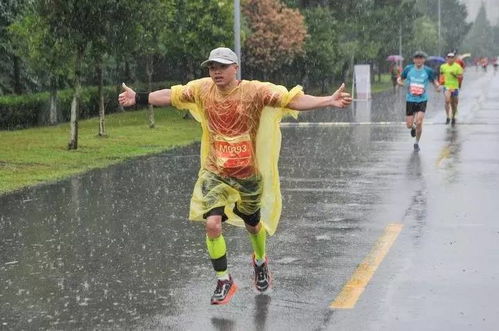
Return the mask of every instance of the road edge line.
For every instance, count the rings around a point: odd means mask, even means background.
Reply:
[[[335,299],[329,306],[332,309],[352,309],[364,291],[370,280],[397,238],[403,227],[403,224],[397,223],[390,223],[385,229],[383,235],[379,238],[370,252],[358,266],[349,280]]]

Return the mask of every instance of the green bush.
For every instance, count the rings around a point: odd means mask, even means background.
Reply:
[[[80,102],[79,115],[80,119],[85,119],[97,116],[99,115],[98,87],[89,87],[82,89],[80,97]],[[62,115],[61,122],[66,122],[70,120],[71,112],[71,106],[73,95],[73,90],[63,90],[58,93],[58,103],[57,105]],[[104,87],[103,90],[105,107],[106,113],[113,113],[119,110],[117,101],[118,95],[117,87]],[[47,98],[45,107],[47,107],[49,101]]]
[[[50,94],[47,92],[15,96],[11,95],[0,97],[0,129],[14,130],[37,126],[45,124],[43,118],[48,111]],[[99,115],[98,87],[84,87],[81,92],[79,118],[84,119],[94,117]],[[58,90],[57,99],[57,108],[60,115],[59,122],[66,122],[70,120],[71,104],[73,96],[73,89]],[[117,86],[105,86],[103,89],[106,114],[113,113],[119,111],[117,100],[118,95],[120,92]],[[153,84],[153,90],[166,88],[176,83],[171,82],[158,82]],[[147,85],[143,83],[131,84],[131,87],[139,91],[145,91]]]
[[[40,111],[45,103],[48,103],[49,95],[48,93],[37,93],[37,94],[18,96],[6,96],[0,97],[0,129],[16,129],[29,127],[37,125]]]

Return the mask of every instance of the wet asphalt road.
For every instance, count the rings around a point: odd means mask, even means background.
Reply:
[[[203,224],[186,221],[189,200],[198,170],[198,145],[136,160],[55,183],[40,186],[0,197],[0,329],[42,329],[65,330],[83,329],[196,330],[496,330],[499,320],[499,217],[499,76],[472,71],[467,72],[461,97],[459,123],[454,129],[444,125],[443,96],[434,94],[429,106],[419,154],[412,151],[413,140],[401,122],[405,119],[403,96],[383,93],[370,102],[359,102],[350,110],[321,110],[303,115],[299,122],[312,122],[316,125],[284,124],[280,166],[283,200],[283,213],[278,231],[267,243],[275,287],[267,295],[257,295],[251,287],[250,244],[244,230],[229,226],[225,227],[230,269],[240,289],[229,305],[215,308],[208,303],[216,282],[205,249]],[[402,223],[403,229],[353,309],[332,309],[328,307],[390,223]],[[349,122],[353,124],[337,126],[331,122]]]

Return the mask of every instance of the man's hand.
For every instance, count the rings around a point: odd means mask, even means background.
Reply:
[[[352,100],[352,99],[349,93],[345,92],[344,93],[345,88],[345,84],[343,83],[338,90],[335,91],[331,97],[331,105],[336,107],[343,108],[351,104]]]
[[[397,83],[398,85],[403,87],[404,85],[404,83],[400,76],[397,78]]]
[[[122,83],[122,88],[125,90],[119,96],[118,100],[120,105],[127,107],[135,105],[136,101],[136,92],[134,91],[130,88],[125,85],[125,83]]]

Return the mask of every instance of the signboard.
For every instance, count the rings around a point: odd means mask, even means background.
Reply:
[[[354,65],[354,84],[356,89],[354,97],[357,100],[367,100],[371,99],[371,86],[370,69],[370,65]]]

